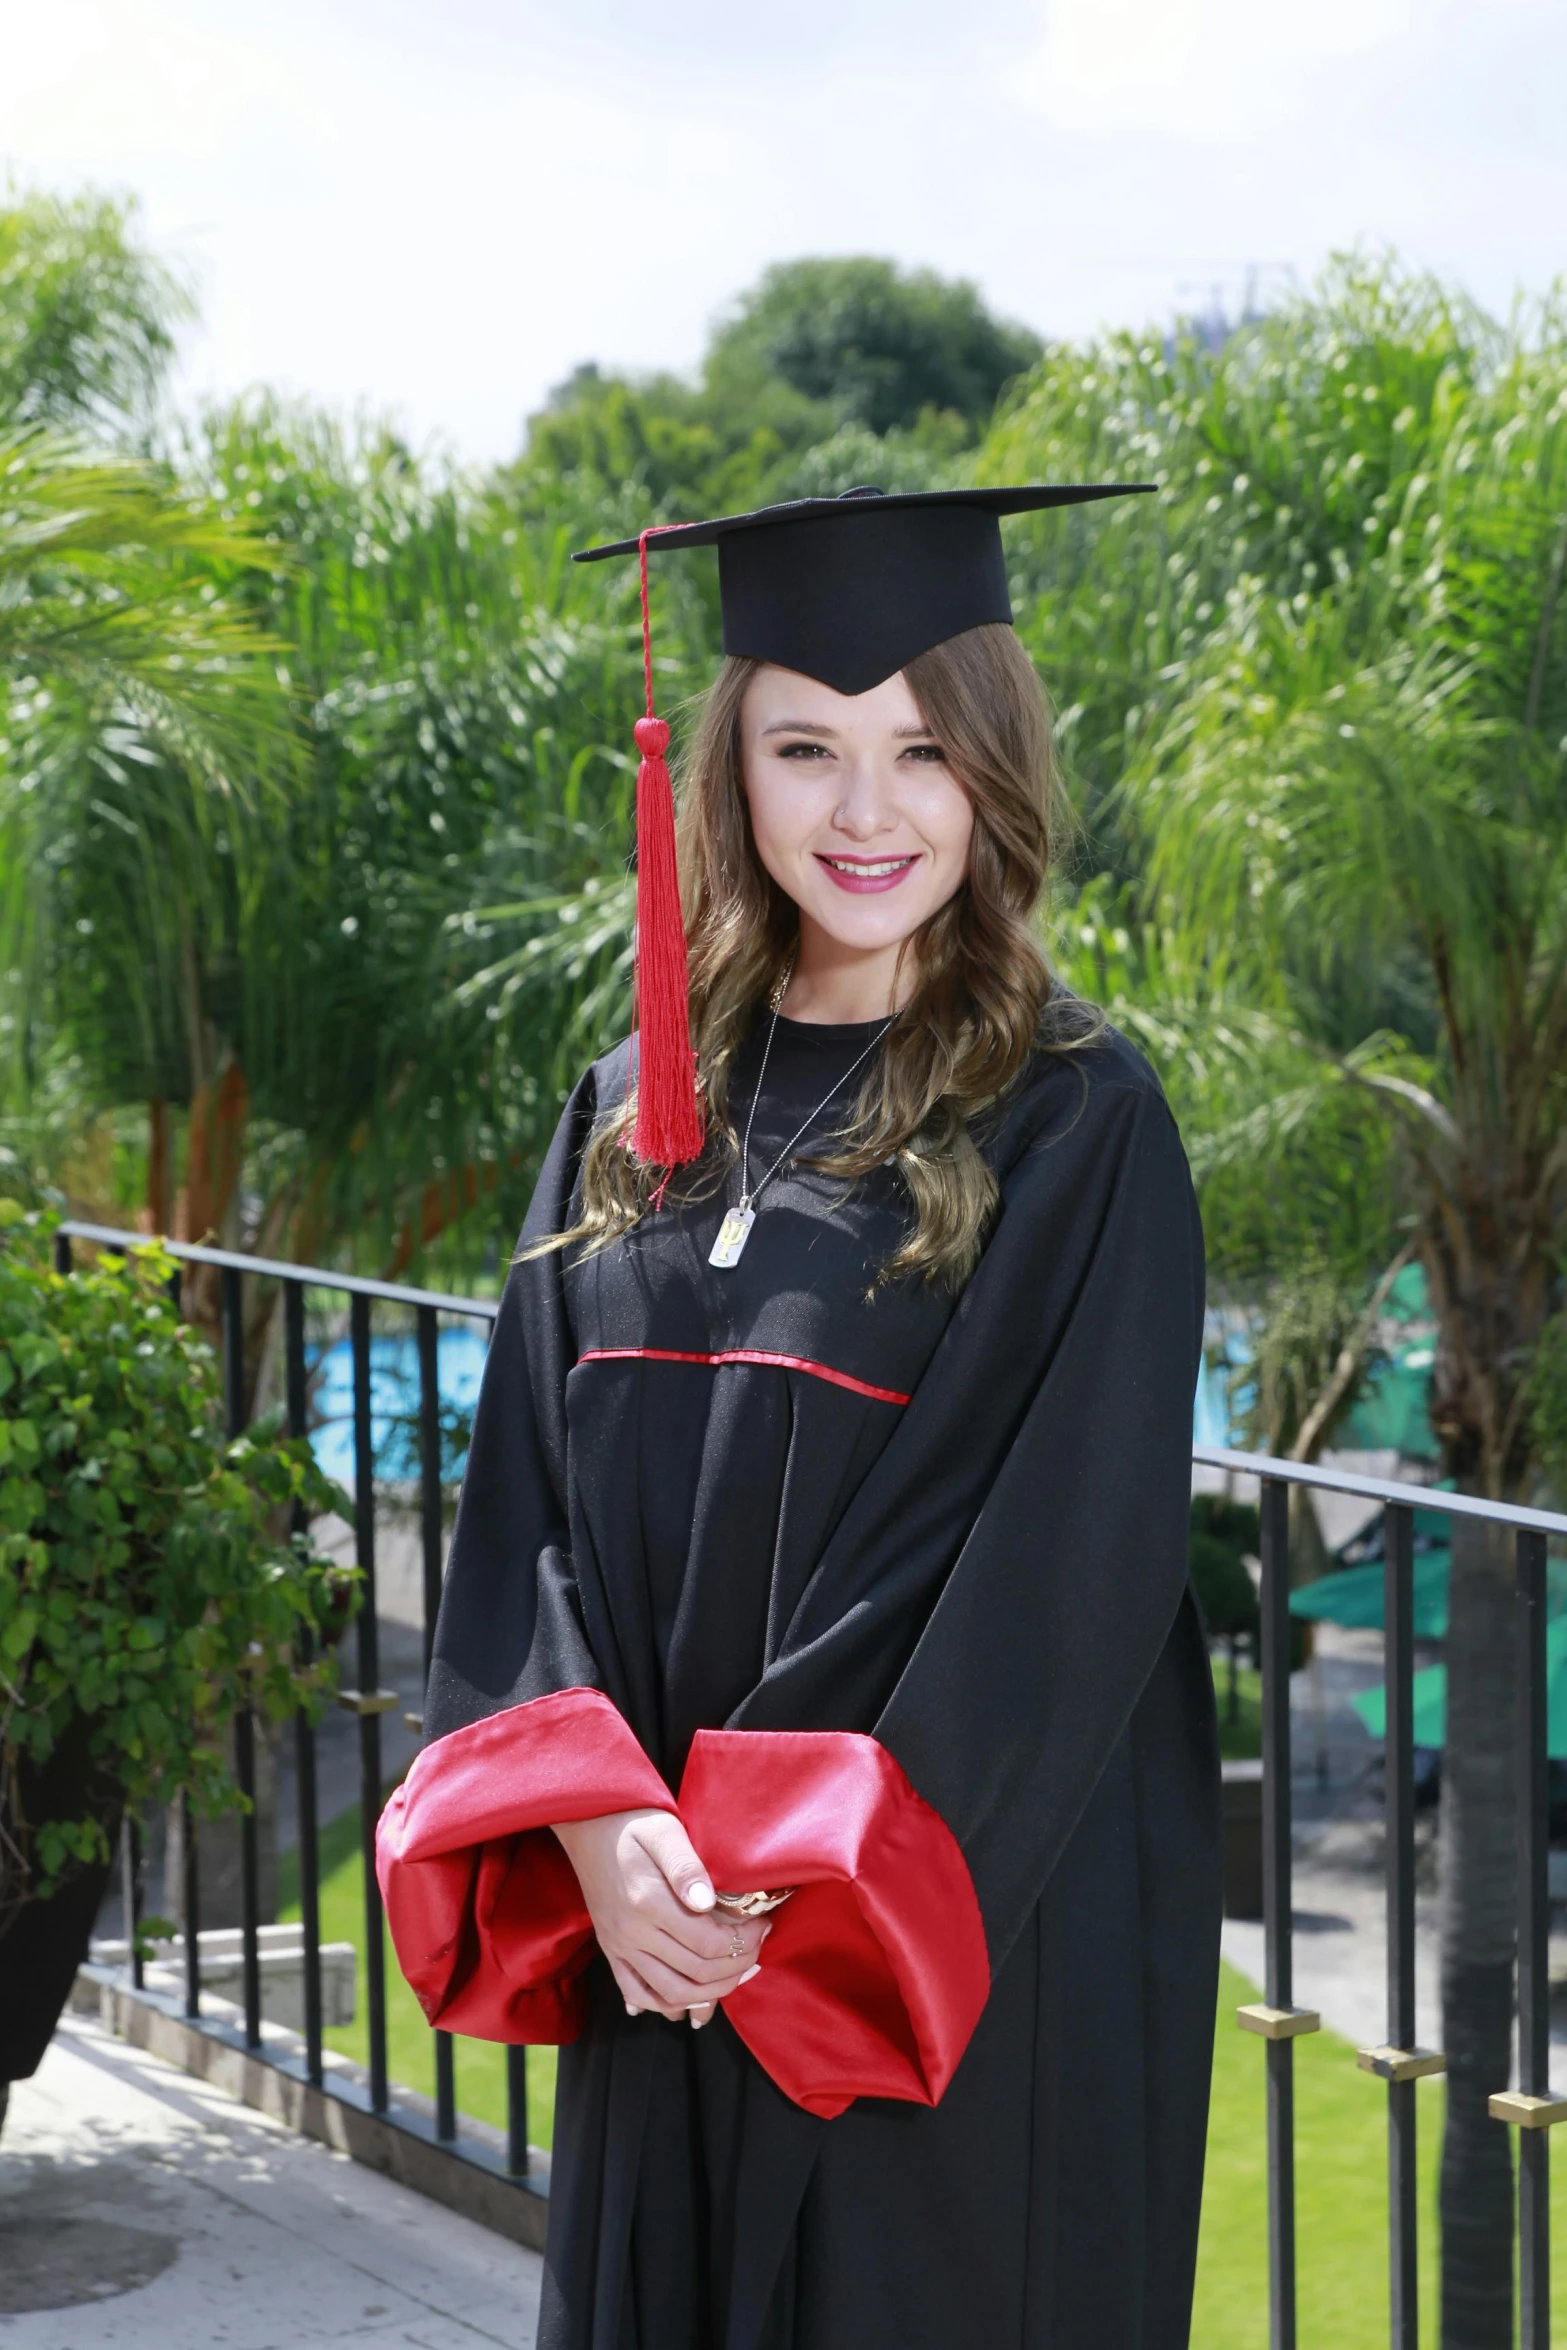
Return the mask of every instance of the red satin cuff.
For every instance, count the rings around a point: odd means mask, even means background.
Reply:
[[[615,1708],[598,1692],[579,1690],[537,1700],[445,1737],[421,1754],[384,1813],[377,1839],[378,1873],[397,1954],[429,2020],[445,2029],[510,2042],[568,2041],[582,2028],[581,1974],[591,1953],[592,1929],[570,1865],[547,1823],[644,1806],[676,1810],[721,1890],[798,1888],[773,1919],[760,1973],[724,2003],[730,2022],[774,2082],[803,2108],[828,2119],[867,2094],[933,2105],[944,2092],[989,1993],[989,1962],[978,1904],[960,1847],[874,1738],[843,1732],[698,1732],[676,1804]]]
[[[397,1958],[429,2021],[448,2031],[516,2044],[569,2042],[582,2028],[584,2000],[580,1977],[592,1954],[593,1929],[572,1868],[551,1824],[642,1807],[675,1809],[672,1797],[617,1709],[597,1690],[576,1689],[527,1702],[448,1735],[421,1752],[384,1811],[376,1832],[377,1873]]]
[[[862,2095],[934,2105],[943,2093],[979,2018],[990,1986],[988,1953],[978,1903],[962,1852],[940,1816],[918,1796],[894,1758],[872,1737],[844,1732],[699,1731],[680,1788],[680,1813],[694,1844],[722,1890],[799,1888],[773,1916],[760,1973],[724,2002],[729,2021],[777,2086],[807,2110],[830,2119]]]

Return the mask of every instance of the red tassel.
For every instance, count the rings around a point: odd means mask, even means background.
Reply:
[[[643,532],[639,549],[647,715],[634,727],[641,758],[637,781],[637,929],[634,987],[635,1026],[637,1032],[635,1154],[642,1162],[669,1168],[694,1160],[703,1149],[704,1129],[690,1035],[687,946],[679,890],[672,787],[665,758],[670,728],[654,715],[646,562],[647,533]]]

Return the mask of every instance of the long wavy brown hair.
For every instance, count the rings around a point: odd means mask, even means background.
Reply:
[[[1047,701],[1032,665],[1010,626],[989,623],[948,640],[913,660],[904,672],[922,716],[975,808],[967,875],[959,889],[905,944],[915,963],[915,986],[871,1064],[850,1120],[812,1165],[851,1181],[888,1162],[897,1167],[912,1209],[907,1237],[881,1270],[881,1280],[914,1274],[960,1286],[974,1268],[997,1202],[997,1185],[976,1133],[1036,1049],[1075,1051],[1096,1031],[1091,1018],[1045,1022],[1053,984],[1032,921],[1067,825]],[[758,1009],[787,969],[797,944],[798,909],[760,863],[752,835],[743,773],[742,704],[756,661],[726,658],[702,711],[680,783],[677,826],[690,955],[692,1028],[710,1138],[701,1159],[681,1174],[680,1197],[706,1196],[727,1174],[738,1146],[729,1115],[729,1074]],[[584,1153],[581,1222],[529,1251],[577,1242],[604,1247],[639,1221],[663,1180],[663,1171],[638,1164],[627,1147],[631,1121],[622,1103],[603,1112]]]

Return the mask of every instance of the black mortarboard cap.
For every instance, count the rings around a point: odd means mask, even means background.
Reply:
[[[869,690],[939,643],[986,623],[1012,621],[999,523],[1001,515],[1088,502],[1150,489],[1152,484],[1057,485],[889,494],[869,487],[694,524],[668,526],[576,554],[578,562],[633,555],[640,558],[645,710],[634,731],[641,756],[637,779],[637,926],[633,984],[637,1107],[631,1148],[644,1163],[669,1168],[688,1163],[704,1148],[705,1121],[690,1038],[687,945],[679,890],[673,798],[666,760],[670,729],[655,714],[646,568],[649,549],[718,546],[725,651],[795,670],[850,696]]]
[[[892,494],[862,487],[833,498],[802,499],[745,514],[655,530],[646,536],[648,552],[717,545],[725,651],[792,669],[851,696],[869,690],[934,646],[985,622],[1012,622],[1000,527],[1000,516],[1148,491],[1152,484],[1052,485]],[[629,539],[579,552],[578,562],[637,555],[641,541]]]

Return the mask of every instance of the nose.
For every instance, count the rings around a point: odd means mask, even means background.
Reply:
[[[867,753],[849,756],[841,795],[833,814],[834,829],[857,841],[865,841],[894,824],[896,816],[875,759]]]

